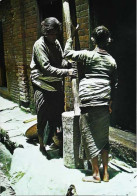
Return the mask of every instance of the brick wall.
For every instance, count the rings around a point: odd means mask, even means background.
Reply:
[[[33,109],[34,110],[33,93],[32,85],[30,79],[30,63],[32,54],[32,50],[34,42],[38,39],[39,33],[39,25],[38,14],[37,5],[35,0],[25,0],[24,3],[24,25],[23,25],[25,28],[25,59],[26,71],[26,75],[28,82],[28,84],[27,84],[29,88],[28,89],[29,102],[29,106],[32,112]]]
[[[79,23],[79,31],[78,31],[80,43],[80,48],[83,49],[89,49],[89,39],[90,41],[89,36],[89,5],[87,0],[86,1],[84,0],[75,0],[76,5],[77,21],[78,25]]]
[[[8,90],[11,95],[12,99],[18,101],[19,99],[19,87],[17,81],[18,77],[17,76],[17,66],[15,62],[15,59],[16,57],[14,53],[15,44],[14,43],[14,35],[13,28],[14,22],[12,19],[13,15],[11,5],[10,0],[6,0],[1,3],[3,5],[0,5],[1,12],[1,17],[3,29],[3,37],[4,47],[5,61],[7,77],[7,82]]]
[[[33,101],[33,91],[31,85],[29,76],[30,74],[30,70],[29,66],[30,64],[33,44],[38,37],[38,17],[36,1],[34,0],[3,0],[0,5],[0,15],[1,13],[0,20],[2,21],[3,31],[4,52],[5,54],[5,62],[7,77],[7,87],[10,95],[13,101],[17,102],[24,107],[29,107],[33,109],[34,106]]]
[[[7,88],[9,92],[11,99],[16,102],[20,104],[20,106],[27,107],[34,111],[33,95],[33,91],[30,80],[30,69],[29,67],[31,59],[33,45],[39,35],[39,15],[36,0],[5,0],[0,3],[0,20],[2,21],[3,33],[4,50],[5,58],[5,62],[7,78]],[[76,9],[77,23],[80,25],[79,30],[79,34],[80,48],[82,49],[89,48],[89,25],[88,14],[89,10],[88,1],[82,0],[75,0]],[[73,99],[71,85],[71,78],[67,77],[65,79],[65,110],[68,111],[73,110]],[[64,44],[66,39],[65,28],[64,30]],[[62,25],[65,27],[65,24]]]

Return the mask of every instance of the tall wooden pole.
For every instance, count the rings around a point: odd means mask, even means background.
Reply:
[[[64,18],[65,18],[66,29],[67,39],[72,37],[71,27],[72,27],[71,17],[70,10],[69,0],[64,0],[63,5]],[[79,100],[78,91],[78,86],[77,82],[78,83],[76,78],[75,78],[73,79],[72,80],[72,91],[74,99],[74,115],[76,116],[80,116]]]
[[[72,23],[71,22],[70,10],[69,1],[68,0],[64,0],[63,6],[64,16],[65,20],[66,28],[67,39],[72,37],[71,28]]]

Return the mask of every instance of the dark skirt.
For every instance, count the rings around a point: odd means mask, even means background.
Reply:
[[[108,106],[98,106],[94,107],[81,108],[80,125],[80,129],[82,141],[82,145],[83,145],[86,156],[86,159],[89,160],[97,156],[101,151],[103,149],[109,150],[109,111]]]
[[[36,107],[37,117],[37,131],[39,135],[43,137],[46,130],[47,132],[48,130],[48,139],[47,144],[50,144],[54,133],[56,133],[58,127],[59,129],[62,125],[61,115],[64,110],[64,95],[63,91],[59,90],[61,91],[52,92],[43,90],[38,87],[34,86],[34,99]],[[48,124],[48,128],[47,126]]]

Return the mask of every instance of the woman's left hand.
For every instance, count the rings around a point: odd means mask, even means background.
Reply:
[[[77,77],[77,69],[75,69],[71,68],[70,70],[69,68],[69,76],[73,77]]]

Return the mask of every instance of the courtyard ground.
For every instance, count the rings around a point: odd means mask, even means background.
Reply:
[[[37,116],[25,112],[20,109],[17,104],[10,101],[1,97],[0,98],[0,128],[1,132],[6,132],[11,142],[15,142],[16,148],[13,153],[13,155],[9,155],[11,158],[11,165],[9,171],[9,183],[14,190],[17,196],[42,195],[66,195],[68,188],[71,184],[75,184],[77,195],[81,195],[112,196],[137,196],[137,168],[132,168],[133,173],[129,173],[122,170],[115,169],[109,168],[110,180],[108,183],[101,181],[101,183],[83,182],[81,178],[88,174],[92,174],[90,170],[69,169],[64,166],[62,157],[49,160],[44,156],[43,156],[39,150],[39,145],[37,142],[33,143],[28,143],[25,134],[26,130],[32,125],[36,123],[36,120],[28,123],[23,123],[23,121],[36,117]],[[7,191],[6,189],[0,194],[3,196],[7,196]],[[1,181],[1,186],[4,186],[4,181],[5,180]],[[6,163],[1,163],[1,169],[2,171],[2,165]],[[2,148],[4,149],[2,142],[1,144]],[[102,174],[102,167],[101,169],[100,169]]]

